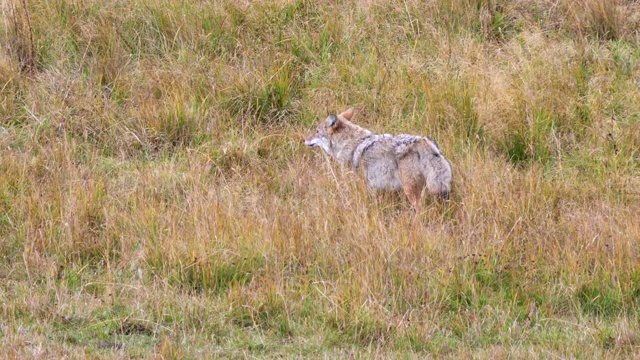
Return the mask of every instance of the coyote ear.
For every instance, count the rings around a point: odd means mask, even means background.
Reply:
[[[328,116],[326,122],[327,120],[327,125],[330,127],[334,127],[336,124],[337,120],[337,116],[332,114]]]
[[[341,116],[348,120],[352,120],[351,119],[354,113],[354,108],[350,108],[340,114],[340,116]]]

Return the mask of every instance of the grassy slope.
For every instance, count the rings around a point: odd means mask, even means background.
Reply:
[[[551,3],[544,1],[332,1],[184,2],[150,0],[143,3],[33,0],[3,2],[0,61],[0,344],[9,358],[158,356],[174,358],[224,356],[344,356],[525,357],[620,357],[640,351],[640,272],[639,268],[640,208],[640,84],[639,10],[635,5],[607,0]],[[415,220],[404,200],[367,197],[360,182],[316,152],[303,148],[301,140],[318,119],[352,105],[357,107],[355,121],[377,131],[421,133],[435,138],[454,166],[455,190],[451,207],[433,206]]]

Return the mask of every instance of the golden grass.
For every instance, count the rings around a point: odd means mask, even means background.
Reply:
[[[364,1],[349,3],[286,1],[176,3],[160,0],[144,2],[47,1],[3,2],[0,60],[0,270],[4,285],[0,289],[0,344],[9,358],[76,357],[409,357],[546,358],[550,356],[611,358],[633,356],[639,347],[638,328],[640,210],[638,69],[637,12],[631,3],[607,1],[564,2],[486,1]],[[369,196],[357,175],[302,145],[302,138],[319,118],[355,105],[355,121],[375,131],[419,133],[435,138],[454,168],[454,192],[450,205],[431,204],[416,217],[402,196]],[[32,37],[35,51],[27,51]]]

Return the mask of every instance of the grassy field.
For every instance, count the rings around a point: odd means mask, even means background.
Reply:
[[[0,344],[3,358],[328,358],[362,357],[441,358],[630,358],[640,355],[640,6],[634,1],[596,0],[562,1],[532,0],[191,1],[3,0],[0,33]],[[404,197],[368,196],[361,179],[301,142],[318,120],[351,106],[356,108],[355,122],[375,131],[422,134],[434,138],[452,164],[455,188],[449,206],[430,203],[416,217]]]

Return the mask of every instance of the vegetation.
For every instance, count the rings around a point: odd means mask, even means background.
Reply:
[[[0,347],[8,358],[158,357],[162,358],[266,357],[603,358],[634,357],[640,352],[640,27],[640,6],[634,1],[598,0],[562,1],[524,0],[190,1],[4,0],[0,35]],[[320,118],[355,105],[354,121],[375,131],[423,134],[435,138],[454,168],[454,192],[450,205],[432,204],[415,216],[405,198],[367,195],[359,178],[301,143]]]

